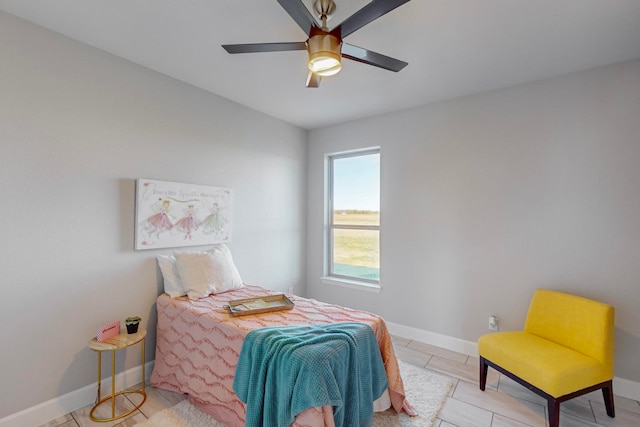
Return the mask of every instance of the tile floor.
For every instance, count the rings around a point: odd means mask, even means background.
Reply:
[[[398,358],[408,363],[451,377],[456,380],[456,384],[445,402],[433,427],[547,427],[546,402],[528,390],[490,368],[485,393],[478,389],[478,359],[473,357],[403,338],[394,336],[394,344]],[[606,414],[601,392],[595,392],[561,404],[561,427],[640,427],[640,402],[616,396],[615,400],[616,418],[609,418]],[[147,400],[140,410],[135,412],[126,419],[108,423],[94,423],[89,418],[90,405],[45,424],[39,427],[131,427],[165,408],[170,407],[184,399],[184,395],[147,387]],[[130,408],[137,395],[128,397],[118,396],[117,405]]]

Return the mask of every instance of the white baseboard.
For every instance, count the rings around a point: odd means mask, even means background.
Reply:
[[[638,382],[618,377],[614,377],[614,381],[613,388],[616,395],[622,396],[633,400],[640,401],[640,382]]]
[[[390,322],[386,321],[387,326],[391,334],[406,338],[423,342],[427,344],[470,355],[477,355],[477,343],[445,335]]]
[[[450,350],[474,356],[477,356],[477,343],[456,338],[391,322],[386,322],[388,328],[391,334],[410,339],[415,340]],[[614,377],[614,381],[613,388],[616,395],[638,401],[640,401],[640,382],[638,382],[618,377]]]
[[[86,406],[95,402],[97,391],[97,382],[34,406],[0,419],[0,427],[32,427],[41,425],[49,421]],[[116,389],[120,390],[128,388],[140,383],[142,371],[142,365],[120,373],[116,375]],[[101,394],[103,397],[111,393],[111,378],[102,380],[101,387]],[[145,381],[148,381],[154,366],[154,361],[145,363]]]

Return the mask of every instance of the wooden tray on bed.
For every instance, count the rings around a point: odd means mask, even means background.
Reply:
[[[283,294],[272,295],[229,301],[229,305],[223,306],[229,311],[232,316],[241,316],[284,310],[290,310],[294,307],[294,303],[289,298]]]

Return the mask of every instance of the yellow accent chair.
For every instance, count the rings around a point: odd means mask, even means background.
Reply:
[[[488,367],[491,367],[548,400],[549,427],[559,427],[560,403],[601,388],[608,417],[615,417],[613,392],[614,360],[614,308],[609,305],[577,296],[550,290],[539,289],[533,294],[523,331],[498,332],[481,336],[478,342],[478,350],[480,358],[480,390],[485,391]]]

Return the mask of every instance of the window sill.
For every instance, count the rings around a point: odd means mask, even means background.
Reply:
[[[322,283],[331,285],[360,290],[377,293],[380,293],[381,287],[379,284],[375,284],[353,280],[344,279],[326,276],[321,277]]]

